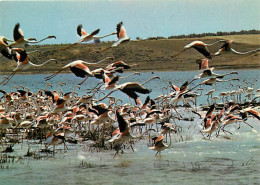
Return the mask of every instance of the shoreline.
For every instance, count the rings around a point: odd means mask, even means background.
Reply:
[[[238,51],[243,52],[260,48],[260,34],[256,35],[244,35],[209,37],[202,38],[166,39],[150,40],[134,41],[122,44],[117,47],[105,51],[101,53],[95,53],[95,51],[111,46],[111,42],[104,42],[96,44],[88,43],[79,44],[66,50],[60,50],[70,44],[48,45],[31,45],[25,48],[28,51],[39,50],[41,53],[34,53],[29,55],[32,63],[40,64],[49,59],[57,59],[58,63],[50,63],[39,68],[35,67],[31,67],[26,70],[20,71],[16,74],[48,74],[53,73],[72,61],[81,60],[88,62],[95,62],[109,56],[115,59],[112,61],[106,61],[97,65],[94,67],[89,66],[91,70],[98,68],[103,68],[113,62],[121,60],[130,65],[138,64],[126,72],[130,72],[134,71],[141,72],[153,72],[158,71],[162,72],[167,71],[193,71],[198,70],[198,65],[195,61],[199,58],[205,58],[193,48],[187,50],[178,56],[174,58],[171,57],[178,52],[183,50],[184,46],[196,40],[199,40],[205,43],[213,43],[220,39],[233,39],[232,48]],[[260,51],[245,55],[239,55],[229,52],[225,52],[209,61],[209,66],[215,68],[215,70],[241,70],[260,69]],[[16,62],[1,57],[0,60],[1,64],[0,67],[1,75],[10,74],[16,67]],[[210,53],[215,53],[224,43],[220,43],[208,47]],[[69,73],[68,69],[62,73]]]
[[[134,70],[127,70],[123,72],[126,73],[137,72],[148,73],[165,72],[176,72],[193,71],[195,72],[200,70],[192,70],[194,69],[186,70],[174,70],[168,69],[170,70],[147,70],[149,69],[140,71]],[[246,68],[240,69],[242,68],[233,69],[235,68],[229,69],[230,68],[221,69],[217,69],[214,71],[228,71],[237,70],[241,71],[245,70],[243,71],[249,70],[253,71],[256,70],[260,70],[260,66],[259,68]],[[16,75],[43,75],[52,74],[53,72],[40,73],[36,72],[38,73],[25,72],[21,72],[18,74]],[[73,73],[69,71],[67,72],[62,72],[58,74],[69,74]],[[2,75],[6,75],[10,74],[6,72],[6,73],[1,74],[0,76]]]

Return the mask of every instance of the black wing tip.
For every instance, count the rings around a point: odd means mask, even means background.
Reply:
[[[98,29],[96,30],[91,33],[91,35],[95,35],[99,33],[100,29]]]
[[[16,23],[15,26],[15,28],[19,28],[20,27],[20,23]]]

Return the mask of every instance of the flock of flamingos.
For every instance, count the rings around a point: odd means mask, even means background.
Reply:
[[[40,89],[35,93],[22,86],[18,87],[16,92],[8,92],[0,90],[3,95],[0,100],[0,141],[3,152],[12,152],[15,145],[27,143],[28,147],[27,155],[31,153],[30,145],[35,142],[44,152],[55,154],[55,146],[60,145],[66,150],[68,143],[81,144],[85,141],[91,141],[89,147],[95,150],[116,150],[115,156],[128,147],[133,149],[133,145],[140,140],[146,140],[150,150],[156,151],[156,155],[171,146],[172,140],[171,136],[181,137],[182,131],[189,128],[178,129],[183,126],[177,124],[176,120],[184,120],[187,112],[199,117],[200,122],[196,123],[204,139],[210,139],[214,136],[227,135],[232,136],[232,132],[227,128],[231,124],[238,123],[238,130],[241,126],[251,127],[253,131],[257,132],[247,121],[249,117],[260,120],[259,113],[259,99],[260,89],[256,90],[249,86],[240,85],[239,89],[213,96],[217,84],[240,79],[236,78],[226,79],[226,76],[238,75],[236,71],[226,74],[217,74],[213,72],[214,68],[209,66],[209,61],[225,52],[233,52],[240,55],[245,55],[260,51],[260,48],[245,52],[238,52],[231,47],[232,41],[228,40],[220,40],[211,44],[206,44],[200,41],[195,41],[186,45],[183,50],[171,57],[176,57],[187,49],[193,48],[205,57],[196,61],[199,65],[200,73],[191,81],[186,81],[179,87],[170,82],[165,88],[170,90],[165,94],[153,98],[149,97],[150,90],[145,87],[146,83],[160,78],[156,76],[144,82],[130,82],[118,84],[120,79],[129,77],[119,77],[118,73],[122,73],[132,67],[123,61],[116,61],[103,68],[98,68],[91,71],[88,66],[115,59],[109,57],[94,63],[77,60],[69,63],[53,74],[44,78],[47,81],[53,78],[65,69],[69,69],[78,77],[84,79],[79,85],[83,84],[90,76],[101,80],[96,86],[80,98],[75,91],[66,93],[56,90],[47,90],[53,86],[49,82],[45,82],[45,89]],[[35,64],[30,61],[30,53],[23,48],[27,44],[33,44],[41,42],[46,39],[57,38],[53,35],[38,41],[34,38],[25,39],[19,23],[13,29],[13,41],[0,35],[0,47],[2,56],[8,60],[13,60],[17,61],[17,66],[8,77],[2,77],[0,84],[7,85],[16,73],[30,66],[41,67],[50,62],[56,62],[56,59],[51,59],[41,64]],[[123,43],[131,42],[121,21],[116,27],[116,32],[103,36],[98,36],[99,28],[88,35],[81,25],[76,28],[81,40],[61,49],[66,50],[80,43],[92,41],[98,43],[102,38],[116,34],[118,39],[110,47],[97,50],[97,53],[118,47]],[[211,90],[204,94],[209,97],[203,108],[196,105],[196,100],[201,94],[205,85],[213,86]],[[129,96],[129,103],[123,104],[121,98],[111,96],[116,90]],[[209,53],[208,47],[219,43],[224,43],[214,54]],[[148,95],[144,103],[139,97],[139,93]],[[106,96],[103,90],[111,90]],[[104,97],[100,97],[102,92]],[[108,99],[105,104],[104,99]],[[217,100],[222,103],[217,104]],[[200,80],[205,77],[204,81]]]

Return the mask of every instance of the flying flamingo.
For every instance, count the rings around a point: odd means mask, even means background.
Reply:
[[[34,44],[39,43],[47,39],[54,38],[56,39],[56,37],[52,35],[49,36],[38,41],[37,42],[35,38],[31,38],[25,39],[22,31],[20,28],[20,24],[18,23],[17,23],[14,28],[13,33],[13,37],[15,42],[10,43],[8,46],[9,47],[11,46],[24,47],[24,45],[28,43],[30,44]]]
[[[207,47],[207,46],[211,46],[217,43],[221,42],[225,42],[225,40],[219,40],[211,44],[207,44],[201,41],[194,41],[190,43],[185,46],[184,45],[184,49],[178,53],[172,56],[172,58],[174,58],[183,52],[188,49],[193,48],[195,49],[207,58],[210,59],[211,59],[213,58],[211,57],[215,55],[211,55]]]
[[[234,74],[238,74],[238,72],[234,71],[229,73],[223,74],[217,74],[213,72],[214,68],[209,68],[204,70],[197,76],[195,77],[199,79],[201,78],[213,76],[216,76],[216,78],[223,78],[225,76]]]
[[[46,81],[51,79],[61,72],[62,71],[69,68],[76,76],[82,78],[86,78],[83,82],[79,83],[81,84],[89,77],[95,76],[93,74],[87,66],[87,65],[91,65],[95,65],[104,61],[108,59],[111,59],[111,57],[106,57],[106,58],[95,63],[91,63],[80,60],[78,60],[71,62],[63,67],[58,71],[57,71],[53,74],[45,78]],[[88,64],[86,65],[84,64]]]
[[[121,22],[117,24],[116,31],[114,34],[118,34],[117,35],[118,40],[112,44],[112,46],[105,48],[97,52],[102,52],[104,51],[112,48],[115,47],[124,42],[130,41],[130,38],[127,36],[126,31],[126,30],[123,25],[123,22]]]
[[[106,90],[110,89],[114,89],[120,78],[121,79],[125,79],[131,76],[136,75],[140,75],[140,73],[139,72],[135,72],[129,75],[124,77],[114,76],[112,77],[114,78],[111,78],[106,74],[104,70],[101,71],[102,79],[105,84],[103,87],[103,89],[107,89]]]
[[[206,44],[201,41],[194,41],[190,43],[185,46],[184,45],[184,49],[173,56],[171,57],[174,58],[180,54],[188,49],[193,48],[195,49],[203,55],[209,59],[212,59],[212,57],[207,47],[207,44]]]
[[[82,38],[79,41],[73,44],[68,46],[68,47],[63,48],[63,50],[67,49],[76,45],[83,42],[87,42],[93,40],[94,38],[94,41],[99,40],[101,38],[108,37],[108,36],[116,34],[116,32],[114,32],[110,34],[102,36],[95,36],[99,33],[100,29],[98,29],[94,31],[90,34],[89,34],[82,28],[82,24],[80,24],[79,26],[78,24],[77,30],[77,34]]]
[[[160,78],[156,76],[155,76],[150,79],[146,81],[142,84],[140,84],[136,82],[129,82],[119,85],[115,85],[115,86],[114,90],[113,90],[104,97],[103,98],[98,100],[99,101],[101,101],[108,97],[109,95],[118,90],[126,94],[130,97],[134,99],[136,104],[140,104],[140,100],[138,95],[135,93],[149,94],[151,91],[143,86],[143,85],[152,80]]]
[[[30,59],[26,52],[26,51],[21,48],[13,48],[12,50],[16,52],[15,56],[14,54],[14,59],[16,60],[17,64],[17,66],[10,75],[3,80],[0,84],[6,85],[11,79],[18,71],[23,70],[31,66],[40,67],[46,64],[51,61],[58,61],[55,59],[50,59],[46,61],[41,64],[35,64],[31,62],[30,63]]]
[[[233,44],[233,40],[227,40],[229,41],[225,41],[225,42],[216,53],[215,52],[213,56],[217,56],[219,55],[224,51],[228,52],[231,51],[236,54],[244,55],[246,54],[250,54],[255,52],[260,51],[260,48],[254,49],[256,50],[252,50],[245,52],[239,52],[232,48],[231,47],[232,42]]]
[[[200,83],[202,84],[199,85],[208,85],[212,86],[213,85],[217,82],[226,82],[234,80],[240,81],[238,80],[240,79],[236,78],[225,80],[220,80],[216,77],[212,77],[212,78],[206,80]]]
[[[164,137],[163,136],[159,136],[159,137],[152,138],[156,141],[153,142],[155,142],[155,146],[148,148],[155,151],[156,151],[158,152],[154,155],[156,156],[158,153],[160,156],[161,152],[162,151],[170,147],[171,143],[171,138],[170,140],[170,144],[168,145],[163,142]]]
[[[11,60],[13,59],[13,57],[11,53],[11,50],[8,46],[8,40],[9,42],[12,40],[7,39],[3,36],[0,36],[0,53],[5,57]]]
[[[113,137],[108,141],[111,143],[122,143],[122,144],[127,141],[138,138],[134,136],[130,133],[130,128],[128,124],[128,123],[118,111],[117,109],[116,114],[117,120],[119,129],[118,129],[113,132]],[[114,156],[113,159],[118,153],[118,151],[117,151]],[[134,151],[132,145],[130,145],[133,151]]]
[[[208,61],[210,61],[206,58],[204,59],[198,59],[197,58],[196,63],[199,64],[199,70],[209,69],[207,68],[209,68]]]

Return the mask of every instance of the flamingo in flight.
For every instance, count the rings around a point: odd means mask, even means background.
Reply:
[[[115,130],[112,135],[113,135],[111,139],[107,141],[109,141],[111,143],[122,143],[129,141],[133,139],[134,139],[138,138],[134,136],[130,133],[130,128],[128,123],[118,111],[117,109],[116,114],[117,120],[119,129]],[[115,154],[113,158],[118,154],[119,150],[115,153]],[[134,151],[132,145],[130,145],[133,151]]]
[[[224,51],[228,52],[231,51],[236,54],[242,55],[249,54],[259,51],[260,51],[260,48],[254,49],[256,50],[252,50],[245,52],[239,52],[232,48],[231,47],[232,42],[233,44],[233,40],[227,40],[229,41],[224,41],[224,43],[220,48],[214,55],[214,56],[218,56],[219,55]]]
[[[174,58],[180,54],[188,49],[193,48],[195,49],[207,58],[210,59],[212,59],[212,56],[215,56],[213,55],[211,55],[207,47],[207,46],[211,46],[216,44],[217,43],[221,42],[225,42],[225,40],[219,40],[211,44],[207,44],[201,41],[194,41],[186,45],[183,50],[172,56],[172,58]]]
[[[196,63],[199,64],[199,70],[202,70],[209,69],[208,61],[210,61],[206,58],[204,59],[198,59],[197,58]]]
[[[56,39],[56,37],[52,35],[49,36],[42,39],[38,41],[34,38],[30,38],[26,39],[24,37],[23,32],[20,27],[20,25],[21,24],[17,23],[14,28],[13,33],[14,42],[11,43],[7,46],[9,47],[13,46],[20,47],[24,47],[24,45],[28,43],[33,44],[39,43],[47,39],[54,38]]]
[[[113,90],[104,97],[103,98],[98,100],[99,101],[101,101],[108,97],[109,95],[118,90],[119,90],[124,93],[128,95],[129,97],[134,99],[136,104],[141,104],[141,101],[137,93],[146,94],[148,94],[152,91],[142,86],[150,81],[155,79],[159,79],[159,77],[157,76],[155,76],[150,79],[141,84],[140,84],[137,82],[130,82],[124,83],[120,85],[115,85],[115,86],[114,90]]]
[[[17,66],[10,75],[3,80],[0,84],[6,85],[11,79],[18,71],[26,69],[31,66],[40,67],[46,64],[51,61],[58,61],[55,59],[50,59],[46,61],[41,64],[35,64],[31,62],[30,63],[30,58],[24,49],[20,48],[14,48],[11,50],[15,51],[14,58],[14,59],[17,63]]]
[[[180,54],[188,49],[193,48],[195,49],[203,55],[209,59],[212,59],[212,57],[207,47],[207,44],[206,44],[201,41],[194,41],[190,43],[185,46],[184,45],[184,49],[173,56],[171,57],[174,58]]]
[[[13,59],[13,57],[11,53],[11,50],[8,46],[8,42],[14,42],[8,39],[3,36],[0,36],[0,53],[5,57],[11,60]]]
[[[218,78],[223,78],[225,76],[234,74],[238,74],[238,72],[234,71],[229,73],[223,74],[217,74],[213,72],[213,69],[215,68],[211,68],[203,70],[198,76],[195,77],[198,79],[206,77],[215,76]]]
[[[99,41],[99,39],[107,37],[111,35],[117,34],[114,32],[112,33],[107,35],[101,36],[95,36],[99,33],[100,29],[98,29],[89,34],[82,28],[82,24],[80,24],[79,26],[78,24],[77,30],[77,34],[82,38],[79,41],[73,44],[68,46],[68,47],[63,48],[63,50],[67,49],[76,45],[83,42],[88,42],[94,39],[95,42]]]
[[[170,144],[168,145],[163,142],[164,137],[163,136],[159,136],[159,137],[152,138],[156,141],[153,142],[155,142],[155,146],[148,148],[155,151],[156,151],[158,152],[154,155],[156,156],[158,153],[160,156],[161,152],[162,151],[170,147],[171,143],[171,138],[170,140]]]
[[[69,68],[76,76],[82,78],[86,78],[83,82],[79,83],[81,84],[89,77],[95,76],[94,75],[87,66],[87,65],[91,65],[95,65],[104,61],[108,59],[113,59],[110,57],[106,57],[106,58],[95,63],[91,63],[80,60],[78,60],[71,62],[63,67],[59,70],[57,71],[53,74],[45,78],[46,81],[51,79],[61,72],[62,71]],[[84,64],[88,64],[86,65]]]
[[[113,33],[118,35],[117,36],[118,40],[115,42],[109,47],[103,49],[98,52],[102,52],[104,51],[112,48],[115,47],[124,42],[130,41],[130,38],[127,36],[126,31],[126,30],[123,25],[123,22],[119,22],[121,23],[118,23],[116,28],[116,32]]]

